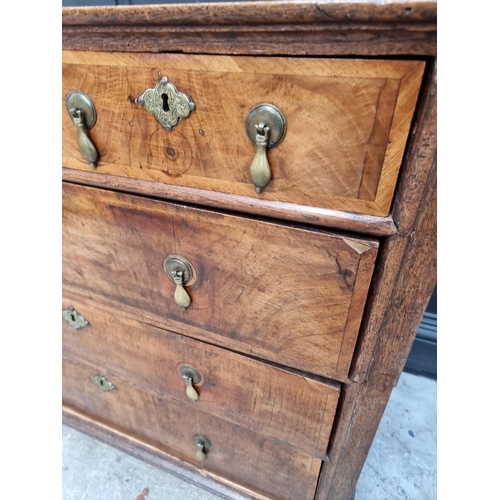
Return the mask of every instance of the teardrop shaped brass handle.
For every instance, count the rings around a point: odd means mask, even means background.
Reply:
[[[74,107],[71,111],[71,115],[74,123],[77,128],[78,132],[79,148],[82,155],[89,163],[91,167],[96,168],[97,164],[98,155],[97,150],[91,140],[87,134],[86,126],[84,120],[82,116],[82,110]]]
[[[184,287],[184,271],[178,270],[173,278],[176,285],[176,289],[174,295],[174,299],[177,305],[178,305],[184,309],[187,309],[191,303],[191,299]]]
[[[246,120],[246,128],[247,134],[250,139],[257,147],[257,151],[250,168],[250,178],[255,187],[256,194],[261,194],[263,189],[268,185],[272,177],[271,170],[267,156],[267,149],[275,147],[283,140],[286,133],[287,125],[285,116],[281,110],[272,104],[264,103],[251,108]]]
[[[196,456],[197,460],[201,461],[205,461],[207,457],[207,451],[211,448],[211,444],[209,440],[204,436],[200,434],[196,434],[198,435],[193,436],[193,440],[195,443],[197,449],[196,452]]]
[[[186,394],[189,399],[194,402],[198,400],[200,396],[197,390],[194,386],[196,384],[201,384],[203,379],[199,371],[195,368],[189,365],[179,365],[177,369],[178,373],[182,378],[186,384]]]
[[[193,381],[191,377],[187,375],[184,378],[184,379],[187,385],[186,388],[186,393],[187,397],[193,401],[197,401],[199,398],[199,396],[196,390],[193,385]]]
[[[199,443],[197,443],[196,447],[197,445],[196,457],[199,461],[203,461],[206,460],[206,453],[205,455],[203,444]]]
[[[255,139],[257,147],[257,152],[251,165],[250,170],[250,177],[255,187],[256,194],[261,194],[263,188],[267,186],[271,179],[271,171],[267,157],[266,150],[268,145],[269,129],[266,123],[261,122],[255,126],[256,130],[256,135]]]
[[[91,167],[96,168],[99,155],[96,148],[89,136],[87,130],[93,127],[96,121],[96,112],[95,107],[91,99],[84,93],[80,91],[70,91],[66,98],[66,106],[69,114],[78,131],[78,136],[79,148],[82,155],[89,163]]]
[[[184,309],[187,309],[191,303],[191,299],[185,288],[185,284],[190,281],[193,276],[193,271],[190,265],[186,261],[179,257],[172,257],[164,262],[164,268],[166,273],[173,282],[175,283],[176,287],[174,294],[174,299],[175,303]]]

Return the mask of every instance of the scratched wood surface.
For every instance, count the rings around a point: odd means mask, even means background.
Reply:
[[[136,5],[112,7],[63,8],[63,24],[62,35],[63,47],[73,50],[91,50],[145,52],[185,52],[189,53],[321,56],[388,56],[400,55],[436,56],[436,32],[437,8],[436,1],[378,0],[338,0],[315,2],[308,0],[272,1],[214,2],[161,5]]]
[[[301,223],[340,230],[345,230],[375,237],[394,235],[397,230],[391,216],[382,217],[343,211],[301,206],[295,204],[280,202],[279,203],[266,200],[235,195],[222,195],[216,192],[211,192],[204,190],[129,178],[78,170],[62,168],[62,180],[96,187],[103,187],[107,189],[144,195],[176,202],[187,203],[276,219]]]
[[[186,385],[178,372],[178,366],[185,365],[195,367],[202,376],[201,382],[195,385],[200,399],[191,403],[193,412],[207,413],[254,431],[263,437],[278,440],[294,448],[317,458],[323,459],[329,439],[339,393],[338,387],[315,381],[240,355],[167,331],[124,318],[119,310],[98,308],[74,299],[63,299],[63,310],[73,306],[90,324],[76,331],[67,321],[63,320],[63,354],[67,357],[93,365],[145,391],[176,402],[190,402],[186,394]]]
[[[379,244],[373,240],[350,237],[229,215],[98,189],[63,183],[63,288],[82,297],[104,302],[132,312],[142,321],[305,371],[341,380],[347,376]],[[189,262],[195,271],[195,278],[185,286],[193,302],[185,311],[174,302],[175,286],[163,269],[164,259],[179,255]]]
[[[155,467],[172,474],[186,481],[194,484],[226,500],[267,500],[268,497],[257,493],[233,481],[184,461],[141,440],[133,437],[76,410],[67,406],[62,407],[62,423],[67,425],[107,444],[115,447]]]
[[[147,54],[63,51],[63,167],[87,171],[92,170],[79,153],[76,128],[67,112],[64,100],[70,90],[78,89],[89,95],[97,108],[97,123],[89,133],[100,154],[96,173],[100,173],[180,186],[268,201],[385,216],[389,211],[425,65],[422,61],[350,60],[169,54]],[[287,132],[282,144],[267,151],[273,178],[260,196],[256,194],[249,175],[249,169],[257,149],[245,133],[245,119],[252,106],[268,101],[283,110],[287,120]],[[181,91],[189,95],[196,104],[196,110],[170,133],[135,100],[148,88],[153,88],[164,74]]]
[[[78,414],[104,424],[146,444],[173,455],[209,473],[222,476],[256,492],[258,498],[280,500],[313,500],[321,461],[291,448],[266,439],[260,434],[196,410],[191,403],[177,403],[138,389],[126,381],[99,368],[63,357],[62,377],[63,383],[62,389],[63,405]],[[196,447],[192,438],[195,434],[202,434],[211,441],[211,447],[204,462],[195,459]],[[104,375],[115,385],[116,389],[105,392],[91,382],[90,377],[96,374]]]

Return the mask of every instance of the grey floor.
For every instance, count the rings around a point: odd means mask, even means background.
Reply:
[[[393,392],[357,487],[356,500],[435,500],[437,484],[436,473],[436,381],[404,373]],[[217,496],[211,494],[72,429],[63,425],[63,473],[62,500],[218,500]]]

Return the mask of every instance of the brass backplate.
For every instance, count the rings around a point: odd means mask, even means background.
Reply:
[[[276,147],[284,138],[287,130],[287,124],[285,116],[281,110],[272,104],[267,103],[263,103],[254,107],[250,110],[246,119],[246,131],[249,138],[257,145],[256,136],[257,136],[256,127],[257,126],[262,123],[266,124],[269,128],[269,137],[267,147],[270,148]]]
[[[66,101],[66,105],[68,113],[72,116],[71,109],[80,109],[83,115],[86,128],[91,128],[96,124],[97,116],[96,109],[93,102],[88,95],[83,92],[79,90],[72,90],[67,94]]]
[[[180,270],[183,274],[183,282],[186,286],[190,282],[193,277],[193,272],[191,266],[184,260],[178,257],[172,257],[165,261],[164,264],[165,271],[168,276],[171,280],[175,282],[174,278]]]
[[[204,449],[205,450],[209,450],[211,447],[211,442],[204,436],[200,434],[196,434],[192,438],[196,445],[201,444],[202,444]]]
[[[190,377],[192,381],[193,384],[198,384],[202,381],[202,377],[199,371],[195,368],[189,365],[183,364],[184,365],[179,365],[177,368],[178,373],[182,378],[186,377]]]

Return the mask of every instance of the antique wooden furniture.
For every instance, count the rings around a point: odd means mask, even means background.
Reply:
[[[350,500],[389,395],[399,376],[436,279],[436,5],[432,2],[315,2],[303,1],[84,8],[63,8],[63,421],[227,498]]]

